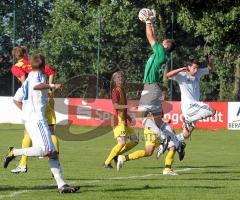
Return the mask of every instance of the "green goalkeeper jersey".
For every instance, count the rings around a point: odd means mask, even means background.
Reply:
[[[170,56],[171,55],[167,52],[166,51],[162,45],[156,41],[152,47],[153,49],[153,53],[148,60],[144,71],[144,83],[152,84],[153,83],[159,83],[160,79],[160,77],[163,73],[164,67],[163,67],[165,63],[169,60]]]

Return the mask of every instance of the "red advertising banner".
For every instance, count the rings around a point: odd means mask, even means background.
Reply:
[[[73,124],[83,126],[110,126],[113,119],[113,109],[111,99],[84,99],[80,98],[78,99],[72,98],[68,98],[69,105],[68,114],[68,118]],[[197,128],[204,128],[213,130],[222,129],[226,129],[228,120],[228,102],[206,102],[214,108],[216,109],[216,113],[213,117],[197,122]],[[181,128],[182,126],[183,117],[181,111],[180,102],[163,102],[163,110],[165,114],[164,118],[171,120],[170,125],[174,128]],[[136,106],[138,105],[138,101],[129,101],[129,104]],[[137,120],[135,127],[141,127],[141,122]],[[128,112],[134,119],[136,115],[135,112]]]
[[[227,128],[228,114],[228,102],[205,102],[210,105],[216,110],[216,114],[212,117],[202,120],[198,121],[196,125],[197,128],[204,128],[214,130],[221,129],[225,129]],[[164,118],[171,119],[171,123],[172,127],[177,128],[182,128],[183,116],[181,111],[181,107],[180,102],[163,102],[163,106],[164,114],[165,112]]]

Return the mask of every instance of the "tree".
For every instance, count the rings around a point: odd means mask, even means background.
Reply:
[[[239,47],[240,43],[240,26],[239,22],[240,12],[240,6],[239,1],[221,1],[213,2],[197,1],[188,4],[184,3],[180,3],[181,9],[178,15],[178,21],[183,27],[187,32],[193,32],[195,37],[202,37],[207,45],[206,52],[204,53],[213,53],[216,57],[216,64],[215,71],[219,78],[219,100],[227,100],[232,99],[232,91],[236,91],[236,89],[230,90],[228,89],[233,87],[234,74],[235,72],[234,67],[237,59],[240,53]],[[208,45],[209,42],[212,45]],[[235,83],[235,88],[237,85]]]

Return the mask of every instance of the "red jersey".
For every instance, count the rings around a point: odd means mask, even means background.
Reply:
[[[32,69],[31,65],[30,64],[29,60],[25,59],[20,59],[16,64],[12,66],[11,70],[14,76],[16,76],[18,78],[22,77],[23,75],[27,75]],[[51,67],[49,65],[45,65],[44,73],[48,76],[53,75],[55,74],[55,70]]]
[[[19,60],[18,60],[16,64],[12,66],[11,70],[14,76],[17,76],[15,77],[19,78],[24,75],[28,74],[31,70],[31,66],[29,60],[25,59],[21,59]]]
[[[127,105],[127,101],[126,94],[123,88],[119,87],[115,87],[112,91],[112,102],[113,104],[116,103],[120,105]],[[127,126],[127,110],[126,108],[124,109],[115,109],[114,112],[114,124],[115,126],[121,124],[123,124]]]

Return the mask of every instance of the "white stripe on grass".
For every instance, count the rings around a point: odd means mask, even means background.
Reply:
[[[20,195],[24,193],[27,193],[31,191],[29,190],[19,190],[21,191],[16,191],[6,195],[0,195],[0,199],[2,199],[14,197]]]

